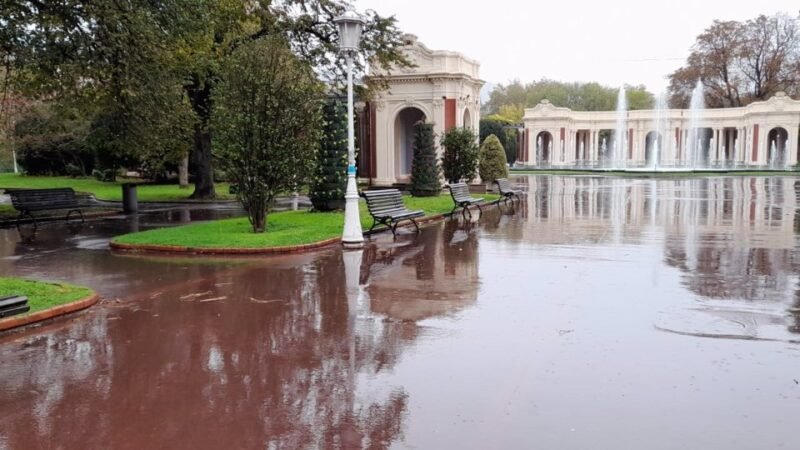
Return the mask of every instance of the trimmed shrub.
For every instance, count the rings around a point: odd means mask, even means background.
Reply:
[[[433,124],[421,122],[414,125],[414,150],[411,179],[411,194],[414,196],[422,197],[439,195],[442,189],[440,177],[441,171],[436,153],[435,136],[433,129]]]
[[[319,148],[317,152],[315,173],[310,187],[309,196],[316,211],[329,211],[344,208],[345,204],[344,194],[346,190],[348,158],[347,139],[347,117],[346,104],[336,99],[330,99],[323,108],[323,129]]]
[[[309,181],[313,173],[314,159],[320,136],[320,110],[323,87],[308,64],[293,54],[287,43],[277,37],[252,41],[239,46],[229,58],[214,95],[215,108],[212,125],[215,132],[214,147],[224,169],[238,187],[237,197],[246,211],[254,232],[259,233],[266,231],[269,213],[277,196],[282,193],[294,191]]]
[[[504,149],[499,139],[494,135],[489,135],[483,143],[480,154],[480,175],[484,183],[491,183],[500,178],[506,178],[508,175],[508,167]]]
[[[462,180],[470,182],[475,178],[479,159],[479,147],[477,143],[477,137],[471,128],[453,128],[445,133],[441,141],[444,151],[442,159],[442,169],[445,179],[452,183],[456,183]]]

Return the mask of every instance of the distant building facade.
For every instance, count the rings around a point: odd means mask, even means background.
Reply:
[[[780,92],[766,101],[753,103],[745,107],[703,110],[699,117],[693,118],[691,110],[647,110],[627,111],[624,122],[625,135],[622,152],[625,165],[629,167],[645,167],[655,163],[662,167],[684,167],[699,166],[711,168],[740,167],[764,167],[787,168],[798,164],[798,147],[800,123],[800,102]],[[523,144],[518,154],[518,165],[534,167],[602,167],[609,159],[614,147],[619,116],[616,111],[582,112],[555,106],[545,100],[533,108],[525,110]]]
[[[434,124],[434,130],[438,137],[452,127],[471,127],[477,135],[480,117],[480,90],[484,83],[479,76],[480,63],[455,52],[429,49],[412,34],[402,36],[405,43],[404,52],[415,67],[388,70],[379,66],[371,67],[368,77],[384,81],[389,88],[372,101],[365,103],[359,114],[359,177],[374,185],[385,186],[409,183],[413,156],[413,125],[421,120]]]

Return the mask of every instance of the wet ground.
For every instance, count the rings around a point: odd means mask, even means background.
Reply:
[[[0,337],[0,449],[285,448],[345,448],[762,449],[799,448],[796,420],[800,413],[800,179],[790,177],[673,179],[534,176],[517,180],[531,194],[517,211],[491,209],[475,224],[452,221],[425,228],[420,236],[377,237],[361,252],[343,253],[335,247],[304,255],[212,260],[112,255],[106,248],[110,236],[133,230],[237,214],[232,208],[209,211],[187,207],[142,215],[134,222],[121,216],[93,222],[73,234],[58,222],[44,227],[32,242],[21,242],[16,230],[0,230],[0,273],[70,281],[93,286],[108,300],[83,315]]]

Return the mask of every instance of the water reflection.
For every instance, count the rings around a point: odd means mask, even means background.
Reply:
[[[52,324],[52,329],[7,336],[1,340],[0,358],[3,362],[0,419],[6,424],[3,434],[7,448],[50,448],[56,441],[61,448],[386,448],[401,436],[408,405],[408,393],[399,385],[382,386],[379,392],[360,392],[359,381],[391,370],[408,346],[422,334],[417,320],[454,313],[475,302],[477,285],[477,236],[451,225],[426,229],[415,241],[369,246],[363,254],[328,251],[313,256],[272,258],[261,263],[221,266],[182,266],[184,282],[170,278],[167,284],[153,283],[122,301],[113,301],[68,325]],[[152,267],[150,262],[127,259],[130,266]]]
[[[798,320],[797,302],[800,267],[800,258],[797,251],[798,235],[798,204],[800,181],[792,177],[737,177],[666,179],[637,179],[594,177],[527,177],[519,180],[529,191],[527,210],[522,212],[528,220],[513,222],[505,233],[529,245],[662,246],[665,265],[680,270],[682,284],[701,299],[724,303],[704,303],[735,327],[745,329],[744,335],[751,338],[756,329],[783,323],[787,314]],[[728,313],[725,301],[752,301],[755,309],[742,315],[740,304],[735,304],[736,313]],[[797,326],[789,326],[790,331],[797,332]]]

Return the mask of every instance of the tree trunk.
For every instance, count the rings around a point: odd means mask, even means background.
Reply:
[[[179,183],[180,188],[188,188],[189,184],[189,155],[187,152],[181,159],[179,163],[178,169],[178,173]]]
[[[211,92],[212,86],[208,80],[201,81],[196,76],[193,83],[185,87],[192,107],[198,118],[198,123],[195,129],[194,144],[192,155],[195,166],[195,189],[190,198],[197,199],[215,199],[213,161],[211,139],[211,133],[209,129],[211,114]]]
[[[263,208],[255,208],[251,213],[251,221],[253,228],[254,233],[263,233],[266,231],[267,219],[267,210]]]
[[[213,170],[211,146],[211,133],[206,129],[198,128],[195,132],[194,152],[195,172],[195,189],[191,197],[194,199],[212,199],[216,197],[213,179]]]

